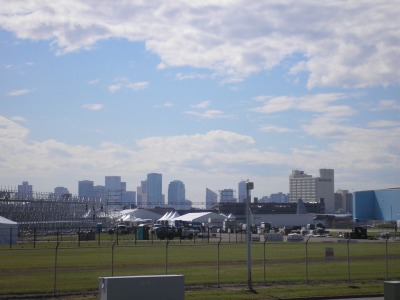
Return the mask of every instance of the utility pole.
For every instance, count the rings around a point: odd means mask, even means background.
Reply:
[[[247,246],[247,259],[248,279],[248,288],[251,292],[253,290],[252,286],[251,269],[251,241],[250,220],[250,203],[251,201],[250,196],[250,192],[248,192],[254,188],[254,183],[252,182],[247,181],[246,184],[247,199],[246,200],[246,226]]]

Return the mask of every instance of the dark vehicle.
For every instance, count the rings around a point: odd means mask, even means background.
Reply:
[[[177,237],[183,239],[188,238],[189,240],[193,239],[195,235],[195,231],[191,228],[181,227],[177,228],[172,226],[162,226],[164,227],[160,227],[156,228],[155,232],[157,237],[158,238],[162,240],[167,239],[171,240],[175,237]]]
[[[352,230],[352,232],[348,232],[344,234],[344,238],[351,239],[368,239],[367,232],[367,228],[361,227],[354,227]]]

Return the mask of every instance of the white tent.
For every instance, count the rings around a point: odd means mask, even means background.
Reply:
[[[197,222],[202,223],[222,223],[225,219],[227,217],[225,217],[213,212],[203,212],[199,213],[190,213],[174,218],[174,220],[187,221]]]
[[[129,210],[124,210],[119,212],[119,213],[115,218],[118,220],[123,221],[138,222],[139,219],[146,220],[150,220],[154,221],[160,218],[160,214],[155,213],[145,209],[127,209]]]
[[[17,242],[18,228],[18,224],[15,222],[0,216],[0,244],[16,244]]]

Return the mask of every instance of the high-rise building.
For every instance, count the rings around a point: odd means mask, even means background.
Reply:
[[[164,204],[162,190],[162,174],[154,173],[149,173],[147,176],[147,206],[148,208],[162,205]]]
[[[289,177],[289,202],[296,202],[300,199],[304,202],[325,202],[325,213],[335,213],[334,196],[334,169],[319,169],[320,177],[313,177],[304,173],[304,171],[298,170],[293,170],[291,175]]]
[[[33,199],[33,189],[32,185],[29,185],[27,181],[22,182],[22,185],[18,185],[18,191],[17,196],[18,194],[18,199],[25,199],[23,200],[29,199]]]
[[[220,202],[236,202],[236,200],[234,196],[234,190],[232,189],[224,189],[220,191]]]
[[[138,186],[137,189],[137,207],[140,208],[147,208],[147,180],[143,180],[145,181],[141,181],[141,186]]]
[[[93,197],[98,200],[104,201],[106,197],[105,190],[105,186],[101,185],[95,185],[97,186],[93,186]]]
[[[247,192],[246,181],[243,181],[243,180],[238,183],[238,202],[241,203],[245,203],[247,198]],[[250,191],[249,192],[250,194]],[[251,199],[251,196],[250,197]]]
[[[184,205],[185,200],[185,186],[183,182],[179,180],[174,180],[169,183],[168,190],[168,204],[173,206],[176,209],[181,209],[181,206]]]
[[[119,205],[123,204],[122,203],[122,191],[121,176],[105,176],[105,188],[106,204],[109,205],[113,205],[112,208],[114,209],[118,209]]]
[[[67,188],[63,187],[56,187],[54,190],[55,197],[56,196],[60,196],[69,194],[69,192]]]
[[[211,208],[213,204],[217,203],[218,196],[217,193],[216,193],[208,188],[206,188],[206,205],[205,209],[209,209]]]
[[[342,190],[340,189],[335,192],[334,196],[335,202],[335,212],[340,213],[352,213],[352,205],[353,195],[347,190]]]
[[[277,193],[275,193],[270,195],[269,200],[270,198],[270,202],[279,203],[284,203],[288,202],[288,195],[281,192]]]
[[[78,197],[82,199],[92,199],[94,195],[93,196],[93,192],[94,182],[89,180],[78,181]]]
[[[123,192],[122,193],[122,205],[124,209],[132,208],[135,204],[136,198],[136,192],[134,191],[125,191]]]

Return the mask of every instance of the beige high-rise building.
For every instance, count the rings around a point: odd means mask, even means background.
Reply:
[[[300,199],[304,202],[319,202],[323,201],[325,204],[325,213],[335,213],[334,190],[334,169],[319,169],[320,177],[314,177],[305,173],[304,171],[300,170],[293,170],[291,175],[289,177],[289,202],[296,202]]]

